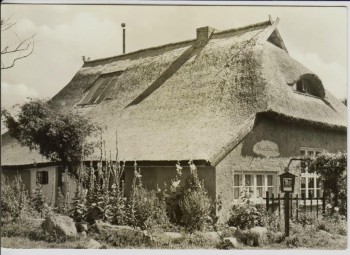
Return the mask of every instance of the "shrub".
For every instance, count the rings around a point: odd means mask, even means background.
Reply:
[[[182,168],[178,162],[176,165],[177,174],[175,180],[173,180],[168,194],[166,198],[167,212],[172,223],[185,227],[188,231],[192,232],[196,230],[203,230],[205,227],[207,222],[212,220],[210,216],[213,210],[213,206],[208,196],[203,183],[199,181],[196,165],[191,161],[189,162],[190,168],[190,174],[185,179],[182,174]]]
[[[304,228],[307,225],[314,225],[316,223],[317,219],[315,215],[311,213],[299,212],[298,218],[297,220],[295,216],[293,219],[293,222],[299,224],[301,224]]]
[[[249,190],[245,188],[243,188],[241,195],[237,204],[233,205],[230,216],[227,222],[228,225],[231,226],[239,227],[241,229],[248,229],[257,226],[263,226],[263,213],[256,208],[251,202],[249,199]]]
[[[239,235],[237,235],[237,239],[242,243],[245,245],[252,246],[259,246],[259,238],[260,238],[259,234],[252,232],[249,230],[243,230],[245,231],[241,231]]]
[[[42,192],[42,185],[41,185],[37,183],[37,186],[34,192],[33,198],[32,199],[32,203],[36,212],[39,213],[40,217],[44,217],[50,213],[51,213],[51,209],[49,205],[46,203],[45,198],[45,197]]]
[[[347,153],[339,152],[337,153],[323,153],[316,158],[308,157],[303,161],[301,166],[304,168],[308,167],[308,171],[317,173],[320,177],[325,193],[329,196],[332,207],[336,207],[339,208],[339,213],[347,216]]]
[[[1,219],[10,219],[15,220],[22,217],[22,216],[29,215],[33,214],[33,206],[30,200],[28,192],[24,190],[24,185],[20,176],[16,176],[14,180],[11,181],[9,178],[1,174]]]
[[[183,199],[179,203],[182,216],[181,221],[182,223],[189,232],[192,232],[196,230],[203,230],[210,214],[211,208],[210,200],[206,194],[203,190],[190,190],[184,194]]]
[[[127,201],[126,211],[127,223],[134,227],[138,227],[142,229],[150,229],[163,224],[167,222],[166,212],[165,208],[165,204],[158,198],[155,191],[147,191],[142,185],[140,169],[138,171],[135,163],[134,177],[132,187],[131,194]]]
[[[284,232],[284,216],[283,211],[280,216],[275,212],[265,211],[267,210],[262,210],[262,225],[272,232]]]
[[[299,239],[298,235],[292,235],[294,236],[287,237],[285,238],[285,242],[288,248],[289,247],[296,247],[300,246],[300,237]]]

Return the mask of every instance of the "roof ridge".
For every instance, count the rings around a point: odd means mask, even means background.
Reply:
[[[89,64],[93,64],[97,62],[101,62],[115,59],[116,60],[120,58],[124,58],[136,54],[151,50],[157,50],[168,47],[175,46],[181,46],[182,44],[186,44],[191,43],[196,41],[196,38],[192,39],[177,42],[160,45],[148,48],[141,49],[127,53],[110,57],[94,59],[95,60],[88,60],[84,61],[84,63],[83,67],[85,66],[89,66]],[[223,34],[227,33],[236,32],[255,27],[258,27],[266,25],[271,25],[271,21],[270,20],[266,21],[252,24],[245,26],[223,30],[218,30],[213,32],[213,35],[219,34]]]

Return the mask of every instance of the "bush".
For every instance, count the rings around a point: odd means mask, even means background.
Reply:
[[[144,230],[154,228],[160,225],[167,224],[168,219],[166,213],[165,203],[157,197],[156,191],[147,191],[142,185],[140,170],[138,172],[135,165],[134,177],[131,194],[127,201],[126,210],[127,223],[134,227],[138,227]]]
[[[177,174],[175,180],[173,180],[169,192],[166,197],[167,212],[172,223],[185,227],[186,230],[192,232],[196,230],[203,230],[205,227],[207,222],[212,220],[210,216],[213,210],[213,206],[208,196],[203,183],[199,180],[196,166],[190,160],[190,174],[188,177],[184,178],[182,174],[182,168],[178,162],[176,165]]]
[[[184,194],[183,199],[179,203],[182,216],[181,221],[182,223],[189,232],[192,232],[196,230],[203,230],[210,214],[211,208],[210,200],[206,194],[203,190],[190,190]]]
[[[237,204],[233,205],[230,216],[227,222],[228,225],[231,226],[239,227],[241,229],[249,229],[256,226],[263,226],[263,213],[256,208],[251,202],[249,199],[249,191],[245,188],[244,188]]]
[[[5,220],[11,219],[15,220],[22,217],[26,215],[33,215],[33,206],[29,197],[28,192],[24,190],[24,185],[20,176],[16,176],[14,180],[11,181],[9,178],[1,174],[1,218]]]
[[[34,194],[32,199],[32,203],[36,212],[39,213],[40,217],[44,217],[50,213],[51,211],[51,210],[50,206],[46,203],[45,198],[42,192],[42,185],[38,184],[37,183],[37,188],[35,189]]]
[[[337,207],[339,209],[339,213],[346,216],[347,214],[347,153],[339,152],[337,153],[323,153],[316,158],[310,157],[306,157],[302,164],[301,163],[302,168],[308,168],[308,171],[312,173],[314,172],[318,174],[324,190],[333,208]]]

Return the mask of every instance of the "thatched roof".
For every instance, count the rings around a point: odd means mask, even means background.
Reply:
[[[121,160],[138,160],[161,161],[198,159],[202,160],[211,159],[223,149],[229,141],[234,140],[241,129],[247,125],[259,113],[271,113],[295,120],[330,128],[340,128],[346,131],[346,108],[326,90],[324,99],[298,94],[292,90],[291,84],[303,75],[313,73],[290,57],[276,27],[278,22],[268,21],[246,27],[224,31],[208,30],[213,31],[208,42],[199,43],[198,39],[156,47],[109,58],[85,62],[69,84],[50,100],[52,107],[66,112],[74,111],[85,116],[104,127],[103,138],[106,143],[106,152],[114,157],[116,133],[118,133],[119,156]],[[96,105],[80,105],[101,74],[117,72],[105,98]],[[14,152],[8,145],[2,147],[2,165],[24,164],[15,160],[8,155]],[[99,149],[94,157],[99,157]],[[27,156],[16,156],[22,159]]]

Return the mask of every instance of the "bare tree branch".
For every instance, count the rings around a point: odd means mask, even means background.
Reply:
[[[15,46],[11,46],[7,45],[2,49],[1,50],[1,70],[8,69],[14,67],[15,63],[19,60],[27,57],[33,53],[35,43],[33,39],[36,35],[35,34],[27,38],[23,39],[21,38],[16,34],[17,40],[18,38],[18,42]],[[13,27],[16,23],[15,22],[11,22],[11,17],[7,18],[9,19],[1,19],[1,32],[8,30]],[[12,64],[7,64],[6,61],[3,61],[3,58],[6,54],[6,59],[12,59],[8,61]]]
[[[34,49],[34,44],[35,44],[33,40],[32,44],[31,51],[25,55],[17,57],[13,59],[12,64],[7,66],[1,67],[1,70],[12,68],[15,64],[15,62],[19,60],[27,57],[33,53]]]
[[[15,25],[16,24],[15,22],[11,22],[11,20],[12,16],[8,17],[10,18],[5,19],[1,19],[1,31],[3,32],[9,29]]]

